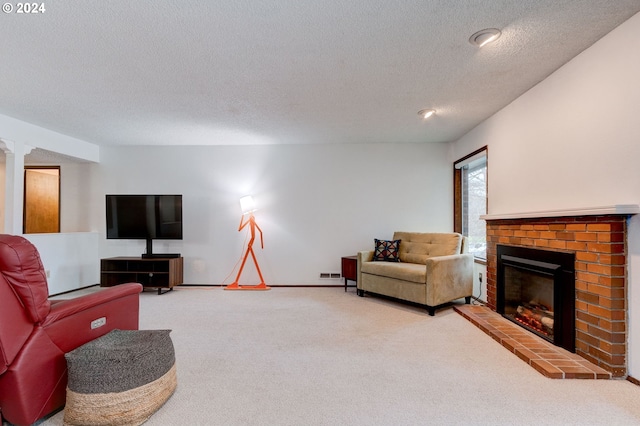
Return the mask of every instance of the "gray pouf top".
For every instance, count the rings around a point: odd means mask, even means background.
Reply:
[[[74,392],[83,393],[101,393],[120,392],[136,388],[158,379],[168,372],[175,363],[175,356],[173,344],[169,336],[170,330],[112,330],[111,332],[81,346],[65,355],[68,368],[68,388]]]

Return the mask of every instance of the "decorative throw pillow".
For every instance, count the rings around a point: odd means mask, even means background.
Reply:
[[[373,261],[378,261],[399,262],[399,247],[401,240],[382,240],[374,239],[375,245],[375,249],[374,254]]]

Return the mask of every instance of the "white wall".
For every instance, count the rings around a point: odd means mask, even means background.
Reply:
[[[241,256],[245,234],[237,231],[240,219],[239,197],[252,193],[259,208],[256,219],[264,234],[264,251],[256,241],[254,247],[267,285],[341,284],[342,280],[320,280],[320,272],[340,272],[340,258],[373,246],[373,238],[390,238],[394,230],[433,231],[449,232],[452,228],[452,180],[446,145],[392,144],[370,145],[296,145],[185,147],[111,147],[101,149],[100,185],[91,207],[95,225],[104,237],[104,194],[109,193],[183,193],[184,241],[154,241],[154,252],[180,252],[185,258],[185,282],[195,284],[231,283],[235,277],[234,268]],[[144,241],[108,240],[102,237],[101,256],[139,255],[144,252]],[[253,266],[248,264],[240,281],[245,284],[257,284]]]
[[[97,283],[96,268],[100,257],[141,254],[144,250],[143,242],[105,240],[104,193],[180,193],[184,195],[185,239],[177,242],[155,241],[155,252],[181,252],[185,257],[185,279],[187,283],[212,284],[232,282],[243,249],[244,235],[237,232],[240,215],[238,201],[240,196],[252,193],[260,207],[257,219],[264,232],[265,250],[256,248],[263,274],[269,284],[337,284],[342,280],[320,280],[319,272],[340,272],[340,257],[372,246],[372,238],[390,238],[395,230],[451,231],[452,227],[451,174],[446,145],[390,144],[364,145],[330,145],[214,147],[114,147],[98,150],[96,146],[5,116],[0,116],[0,138],[78,158],[80,163],[64,162],[61,166],[61,234],[32,236],[47,269],[51,270],[50,291],[56,293]],[[82,253],[73,252],[68,234],[77,232],[91,237],[78,236]],[[249,264],[240,282],[252,283],[256,278]],[[83,254],[95,257],[94,270],[86,272],[87,262]],[[79,273],[72,277],[67,272],[75,268]]]
[[[61,232],[65,233],[80,232],[97,232],[98,228],[92,227],[94,222],[91,218],[91,212],[88,207],[92,198],[92,194],[97,186],[96,177],[98,170],[98,165],[94,163],[65,163],[61,163],[60,203],[61,213],[60,211]]]
[[[542,82],[453,144],[450,159],[459,158],[484,145],[489,145],[488,164],[488,214],[495,214],[640,203],[640,168],[637,164],[640,157],[640,121],[637,116],[640,98],[640,18],[637,14]],[[629,305],[629,374],[640,378],[640,231],[640,218],[634,216],[629,223],[628,259],[629,265],[628,295]]]
[[[47,280],[50,295],[56,294],[92,285],[99,283],[99,264],[98,243],[99,237],[98,233],[80,232],[76,233],[38,234],[28,234],[24,235],[38,250],[45,270],[48,275]]]

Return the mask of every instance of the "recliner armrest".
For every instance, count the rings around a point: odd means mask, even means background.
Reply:
[[[52,304],[50,312],[41,325],[45,327],[50,324],[58,321],[64,318],[86,310],[89,308],[110,302],[114,300],[119,299],[128,295],[140,293],[142,290],[142,285],[137,283],[129,283],[116,286],[94,293],[67,300],[63,300]]]
[[[103,290],[93,294],[59,302],[54,304],[49,315],[41,327],[54,344],[64,353],[105,334],[114,329],[129,330],[137,330],[139,325],[139,294],[143,288],[140,284],[130,283]]]

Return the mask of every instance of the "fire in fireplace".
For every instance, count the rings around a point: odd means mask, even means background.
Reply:
[[[515,246],[497,245],[498,258],[497,267],[497,312],[517,324],[551,342],[570,351],[575,353],[575,257],[573,253],[544,250]]]

